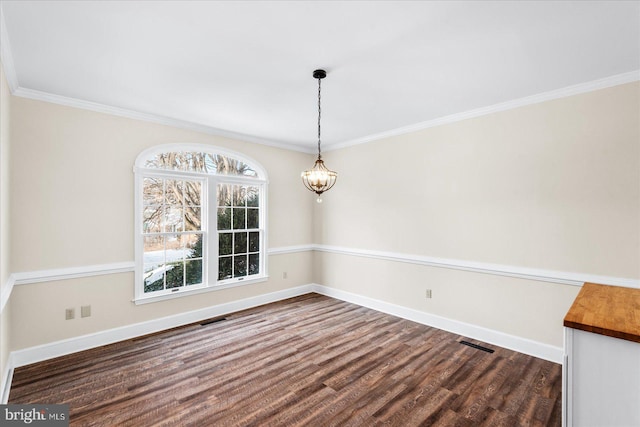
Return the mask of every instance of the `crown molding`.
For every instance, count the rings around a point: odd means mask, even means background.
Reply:
[[[244,134],[220,129],[196,123],[149,113],[140,112],[93,102],[25,88],[18,87],[11,92],[15,96],[86,110],[142,121],[154,123],[202,133],[252,143],[274,147],[291,151],[296,151],[310,154],[314,153],[313,149],[292,144],[266,139]]]
[[[14,93],[19,86],[11,49],[3,11],[2,3],[0,1],[0,61],[2,64],[7,82],[9,86],[11,93]]]
[[[35,90],[19,87],[8,42],[0,45],[7,80],[14,96],[47,102],[136,120],[145,121],[222,137],[308,154],[315,154],[314,147],[305,147],[224,130],[196,123],[153,114],[140,112]],[[607,88],[640,80],[640,69],[620,74],[547,92],[447,116],[339,143],[325,145],[324,151],[328,152],[439,126],[503,111]],[[4,62],[5,55],[8,59]]]
[[[489,106],[458,113],[395,129],[339,143],[325,145],[324,151],[327,152],[401,135],[477,117],[543,102],[580,94],[615,86],[640,80],[640,69],[629,72],[566,87]]]
[[[314,147],[308,147],[265,139],[249,135],[220,129],[200,124],[149,113],[145,113],[78,99],[20,87],[16,76],[7,33],[3,22],[0,48],[6,77],[13,95],[25,98],[47,102],[137,120],[155,123],[173,127],[282,149],[310,154],[315,154]],[[589,92],[632,82],[640,81],[640,70],[633,71],[534,95],[434,119],[347,141],[326,145],[324,151],[328,152],[392,137],[419,131],[430,128],[534,104]]]

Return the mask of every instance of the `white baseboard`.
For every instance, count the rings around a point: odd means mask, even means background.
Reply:
[[[422,324],[433,327],[495,345],[556,363],[563,364],[563,348],[557,347],[493,330],[431,314],[352,293],[313,283],[312,290],[317,293],[369,308]]]
[[[7,404],[13,375],[14,367],[13,360],[13,356],[11,353],[6,364],[4,373],[1,379],[0,386],[0,404]]]
[[[104,345],[200,321],[206,319],[231,313],[301,295],[312,292],[312,285],[305,285],[283,290],[192,311],[94,333],[19,350],[14,351],[10,354],[13,359],[13,367],[18,367]]]
[[[0,389],[0,402],[7,403],[14,368],[124,340],[141,336],[262,305],[313,292],[328,296],[426,325],[537,357],[557,363],[562,363],[563,349],[534,341],[416,310],[317,284],[309,284],[192,311],[139,323],[45,344],[11,352]]]

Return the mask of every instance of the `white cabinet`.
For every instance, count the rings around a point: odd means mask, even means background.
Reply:
[[[640,427],[640,343],[570,328],[565,328],[565,380],[562,385],[566,408],[565,425],[579,427]]]
[[[563,367],[563,425],[569,427],[640,427],[640,289],[585,283],[564,320],[565,352]]]

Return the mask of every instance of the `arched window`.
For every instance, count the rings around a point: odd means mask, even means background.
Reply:
[[[134,169],[136,190],[136,284],[135,301],[139,303],[165,299],[175,295],[181,295],[266,280],[266,172],[258,163],[241,154],[217,147],[195,144],[172,144],[154,147],[143,152],[137,157]]]

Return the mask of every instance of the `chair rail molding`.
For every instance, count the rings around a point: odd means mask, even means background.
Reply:
[[[481,262],[402,253],[319,244],[304,244],[298,245],[268,248],[268,255],[273,256],[313,251],[343,255],[377,259],[387,261],[408,263],[432,267],[443,268],[519,278],[537,281],[577,286],[581,286],[586,282],[597,283],[634,288],[640,288],[640,280],[636,279],[572,272],[559,271]],[[135,271],[135,263],[131,261],[114,263],[12,273],[4,287],[0,300],[0,313],[4,307],[14,286],[24,285],[34,283],[59,281],[69,279],[103,275],[125,273]]]
[[[634,288],[640,288],[640,280],[636,279],[615,277],[581,273],[558,271],[481,262],[455,259],[442,258],[393,252],[363,249],[326,245],[313,245],[313,250],[321,252],[369,258],[422,265],[426,266],[474,272],[478,273],[504,276],[569,285],[582,286],[585,282],[600,283],[610,285]]]

